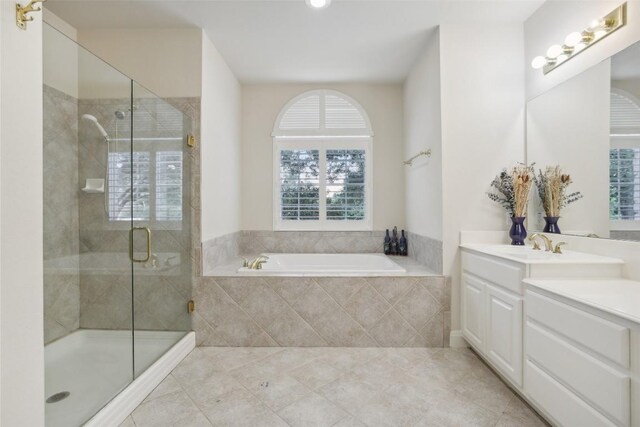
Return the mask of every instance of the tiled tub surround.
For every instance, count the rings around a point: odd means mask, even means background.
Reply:
[[[437,273],[442,274],[443,270],[443,245],[442,241],[410,232],[408,232],[407,236],[409,256]]]
[[[76,99],[44,84],[43,89],[44,111],[43,157],[44,189],[43,201],[44,205],[44,259],[45,263],[44,278],[44,338],[45,344],[70,333],[79,327],[80,292],[78,263],[72,264],[64,271],[47,268],[47,262],[53,259],[65,257],[75,257],[79,254],[78,173],[78,107]]]
[[[235,346],[258,347],[264,346],[307,347],[448,347],[450,308],[450,289],[444,277],[202,277],[197,279],[193,296],[196,303],[196,310],[192,317],[198,346]]]
[[[385,231],[351,232],[318,232],[300,231],[296,232],[278,231],[252,231],[244,230],[215,238],[202,243],[203,259],[203,271],[205,275],[210,275],[218,267],[240,259],[242,254],[279,253],[382,253]],[[442,242],[437,240],[412,233],[408,233],[409,257],[436,273],[441,274],[442,270]],[[395,259],[404,257],[393,257]]]

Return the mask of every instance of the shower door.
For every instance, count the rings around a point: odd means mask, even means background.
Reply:
[[[134,209],[132,233],[132,258],[134,269],[133,291],[134,317],[134,363],[136,376],[141,373],[190,330],[190,316],[188,312],[188,302],[191,298],[190,157],[186,138],[191,132],[191,121],[176,107],[184,107],[184,103],[176,99],[171,100],[172,104],[158,97],[134,81],[132,87],[132,121],[133,125],[132,150],[133,175],[132,180],[132,197]]]
[[[43,205],[44,215],[44,267],[45,409],[47,426],[80,426],[93,416],[191,329],[187,303],[191,298],[191,158],[185,137],[192,132],[193,118],[184,113],[190,111],[189,99],[162,100],[49,25],[45,25],[43,31],[44,87]]]

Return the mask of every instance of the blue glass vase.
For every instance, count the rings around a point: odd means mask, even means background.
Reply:
[[[557,223],[560,218],[561,217],[544,217],[545,222],[545,226],[543,230],[543,231],[549,233],[561,234],[560,228],[559,227]]]
[[[525,239],[527,236],[527,232],[524,225],[525,217],[511,217],[512,225],[510,230],[509,235],[511,239],[511,245],[517,245],[521,246],[525,244]]]

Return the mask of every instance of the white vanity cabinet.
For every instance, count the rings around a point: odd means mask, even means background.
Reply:
[[[550,418],[560,426],[631,426],[631,413],[630,328],[621,321],[589,312],[582,308],[533,287],[526,291],[524,388],[525,395]]]
[[[504,261],[494,257],[463,251],[462,258],[462,329],[465,339],[496,369],[517,388],[522,388],[522,314],[523,306],[522,283],[525,273],[525,267],[509,261]]]

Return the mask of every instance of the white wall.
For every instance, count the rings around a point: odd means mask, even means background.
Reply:
[[[42,103],[42,32],[41,13],[33,14],[35,20],[29,23],[26,31],[18,29],[15,23],[15,2],[1,1],[0,7],[0,277],[0,426],[28,426],[39,427],[44,425],[44,357],[43,334],[43,235],[42,152],[43,148]]]
[[[55,29],[45,26],[43,30],[43,37],[47,38],[49,49],[44,50],[43,54],[44,80],[45,84],[78,99],[78,47],[67,39],[77,40],[77,33],[76,29],[45,8],[42,15],[45,22]]]
[[[287,102],[303,92],[316,89],[328,89],[342,92],[358,101],[369,115],[374,133],[373,144],[374,167],[373,186],[373,229],[392,228],[395,224],[400,228],[405,228],[405,209],[403,157],[403,113],[402,86],[397,84],[250,84],[243,86],[242,106],[242,228],[249,230],[273,230],[273,144],[271,135],[277,115]]]
[[[488,199],[486,193],[493,178],[502,168],[524,159],[524,104],[523,31],[522,24],[504,24],[499,26],[473,25],[442,25],[440,30],[441,92],[442,101],[443,187],[443,230],[444,274],[452,276],[452,331],[460,328],[459,290],[460,286],[459,235],[461,230],[506,230],[505,214],[502,208]]]
[[[78,42],[96,55],[103,59],[160,97],[199,97],[201,93],[202,69],[202,31],[195,29],[101,29],[91,30],[83,29],[78,31]]]
[[[406,203],[406,222],[408,231],[442,241],[442,153],[440,75],[440,44],[439,29],[435,34],[431,36],[424,51],[413,66],[404,84],[404,148],[405,158],[409,158],[421,151],[431,148],[432,154],[430,160],[424,157],[417,159],[411,167],[405,167]]]
[[[207,35],[203,31],[202,38],[202,88],[201,111],[201,193],[202,215],[202,242],[213,238],[240,230],[241,164],[246,168],[246,162],[241,162],[240,143],[241,101],[241,87],[234,75]]]
[[[537,169],[543,169],[547,166],[560,165],[565,173],[569,173],[574,182],[568,191],[580,191],[585,198],[563,209],[559,226],[564,233],[580,233],[584,235],[594,233],[602,237],[608,237],[610,228],[609,213],[609,147],[610,60],[606,60],[527,103],[527,163],[536,165]],[[530,231],[541,230],[545,223],[539,224],[537,213],[544,212],[534,188],[529,208],[528,223]]]
[[[640,39],[640,0],[627,0],[628,8],[628,21],[627,25],[573,58],[546,75],[540,70],[534,70],[530,64],[531,60],[538,55],[543,55],[551,45],[561,44],[569,33],[582,30],[594,19],[605,15],[625,0],[589,0],[577,1],[547,0],[525,23],[525,55],[524,59],[526,76],[526,100],[531,99],[558,84],[576,75],[627,47]]]

